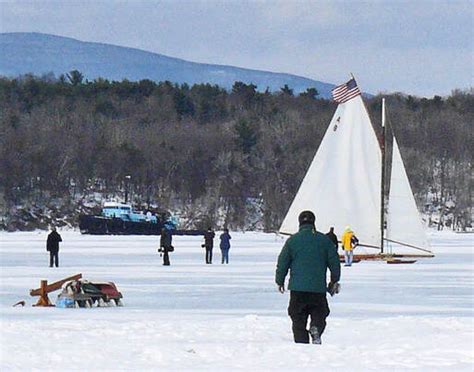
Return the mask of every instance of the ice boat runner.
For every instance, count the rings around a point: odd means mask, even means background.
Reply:
[[[279,230],[283,234],[293,234],[298,231],[298,215],[304,210],[312,210],[316,216],[316,225],[319,231],[328,231],[332,226],[340,237],[346,226],[350,226],[360,241],[355,258],[370,259],[392,259],[398,257],[432,257],[421,221],[396,140],[393,140],[391,177],[387,216],[384,211],[385,157],[385,106],[383,100],[382,117],[382,135],[384,139],[380,143],[371,122],[356,81],[353,77],[349,82],[337,87],[333,90],[334,100],[339,104],[313,160]]]

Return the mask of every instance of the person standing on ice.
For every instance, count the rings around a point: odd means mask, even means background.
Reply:
[[[46,248],[50,255],[50,263],[49,267],[53,267],[53,262],[56,267],[60,266],[59,265],[59,242],[62,242],[62,239],[59,233],[57,233],[56,229],[57,228],[53,226],[51,230],[52,230],[50,234],[48,235],[47,240]]]
[[[330,230],[326,235],[333,243],[335,246],[337,252],[338,249],[338,241],[337,236],[334,232],[334,227],[330,227]]]
[[[349,226],[347,226],[342,236],[341,240],[341,244],[344,251],[345,265],[346,266],[350,266],[352,265],[353,257],[353,251],[358,244],[359,241]]]
[[[340,276],[340,266],[339,257],[332,243],[325,234],[315,231],[315,215],[310,211],[303,211],[299,216],[299,231],[287,240],[278,258],[275,279],[279,292],[284,293],[285,289],[284,282],[289,270],[290,276],[288,287],[290,291],[290,298],[288,313],[292,321],[292,329],[295,343],[309,343],[309,336],[311,336],[313,344],[321,344],[321,338],[326,326],[326,318],[330,312],[326,297],[326,290],[332,294],[337,293],[338,283]],[[331,273],[330,284],[326,286],[326,275],[328,267]],[[308,316],[311,318],[309,332],[307,328]]]
[[[204,239],[205,241],[203,245],[202,245],[205,249],[206,250],[206,254],[205,258],[206,260],[206,264],[212,264],[212,258],[213,242],[215,235],[215,234],[211,227],[209,227],[207,231],[204,234]]]
[[[225,228],[223,233],[220,236],[220,247],[222,255],[222,262],[220,263],[224,264],[224,261],[227,265],[229,262],[229,255],[230,243],[231,237],[227,228]]]
[[[172,246],[172,235],[170,230],[164,227],[161,229],[160,246],[159,253],[163,255],[163,265],[166,266],[170,266],[169,252],[171,252],[175,249]]]

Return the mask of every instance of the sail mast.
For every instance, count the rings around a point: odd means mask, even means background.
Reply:
[[[384,217],[384,205],[385,183],[385,149],[386,145],[385,136],[385,97],[382,100],[382,133],[381,150],[382,154],[381,169],[381,191],[380,214],[380,220],[381,238],[380,245],[381,253],[384,254],[384,222],[385,224]]]

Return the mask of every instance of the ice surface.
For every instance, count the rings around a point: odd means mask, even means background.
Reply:
[[[194,370],[218,371],[239,370],[257,371],[407,370],[472,370],[474,364],[473,351],[474,317],[473,282],[474,234],[432,233],[431,242],[436,258],[422,259],[412,265],[388,265],[381,262],[361,262],[349,268],[343,266],[340,295],[329,299],[331,310],[322,345],[297,345],[292,342],[291,325],[286,313],[288,294],[279,294],[274,283],[275,262],[284,240],[276,235],[257,233],[232,233],[230,265],[220,265],[220,249],[214,249],[213,265],[204,265],[204,251],[199,237],[175,237],[170,267],[163,267],[157,251],[159,237],[121,236],[88,236],[73,232],[63,232],[59,268],[49,268],[45,245],[47,232],[0,234],[1,245],[0,322],[0,370],[98,370]],[[81,309],[35,308],[31,306],[35,299],[29,296],[29,289],[38,287],[41,279],[53,281],[81,272],[86,279],[115,282],[124,296],[124,307]],[[13,308],[12,304],[22,299],[28,301],[25,308]],[[55,302],[57,292],[49,297]]]

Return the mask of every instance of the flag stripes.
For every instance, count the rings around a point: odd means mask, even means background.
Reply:
[[[354,78],[348,81],[348,82],[338,86],[332,90],[332,94],[334,101],[338,103],[342,103],[346,102],[355,97],[362,94]]]

